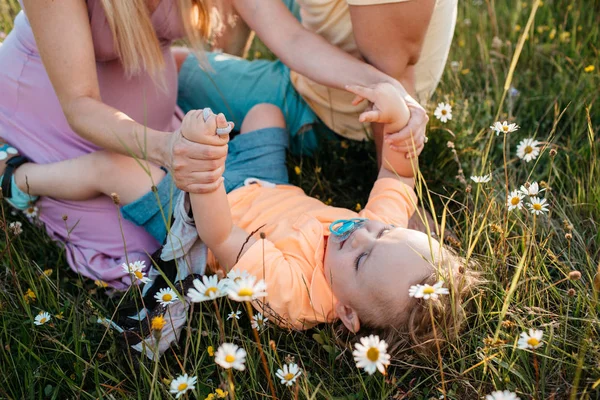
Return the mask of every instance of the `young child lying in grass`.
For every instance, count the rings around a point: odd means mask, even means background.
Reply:
[[[208,269],[247,273],[266,281],[268,296],[253,304],[259,309],[276,316],[282,325],[303,329],[338,319],[352,333],[376,332],[389,344],[391,352],[408,338],[415,345],[426,347],[433,344],[429,305],[422,299],[430,298],[436,322],[447,329],[445,336],[455,336],[464,319],[461,304],[478,277],[460,259],[427,234],[406,229],[409,218],[413,214],[417,200],[413,187],[417,161],[393,151],[385,144],[383,163],[367,204],[360,213],[327,205],[289,184],[285,159],[288,137],[283,116],[277,107],[270,105],[258,105],[249,112],[241,127],[241,134],[228,143],[229,153],[221,166],[223,184],[215,192],[204,194],[184,194],[174,208],[184,208],[183,215],[195,223],[196,233],[182,230],[176,239],[187,247],[199,237],[209,249]],[[223,130],[230,126],[222,114],[206,116],[203,109],[187,113],[181,128],[185,139],[213,146],[224,146],[228,141],[228,135],[216,135],[217,129]],[[400,109],[378,110],[388,122],[385,131],[396,132],[406,125],[410,113],[406,106]],[[373,96],[395,96],[396,92],[355,87],[349,89],[373,102]],[[95,157],[94,163],[104,163],[104,172],[111,164],[111,153],[97,152],[75,160]],[[126,186],[115,182],[121,199],[134,198]],[[76,187],[81,195],[97,193],[98,188]],[[432,286],[441,280],[450,294],[438,296],[440,285]],[[116,164],[112,175],[115,181],[122,180]],[[108,187],[100,191],[110,193],[117,190]],[[202,256],[189,263],[205,262]]]
[[[262,105],[255,116],[254,110],[248,116],[250,128],[242,129],[243,134],[230,142],[230,154],[237,158],[246,152],[254,154],[245,158],[239,178],[231,179],[228,174],[238,174],[226,165],[223,177],[226,184],[210,194],[188,194],[198,235],[211,251],[208,263],[209,269],[246,273],[266,281],[267,295],[263,300],[267,312],[276,315],[280,324],[304,330],[319,323],[340,320],[351,333],[376,332],[386,340],[392,352],[410,336],[414,345],[429,347],[434,345],[429,308],[422,299],[431,297],[435,321],[447,329],[446,337],[456,335],[464,318],[461,305],[472,286],[477,283],[477,275],[465,265],[465,260],[456,256],[427,234],[406,229],[409,218],[413,214],[417,200],[413,187],[417,159],[409,159],[386,146],[383,151],[384,161],[366,207],[360,213],[330,206],[308,196],[300,189],[288,184],[285,163],[285,148],[287,140],[283,116],[275,106]],[[182,129],[187,139],[211,145],[214,141],[217,126],[212,118],[205,122],[200,116],[184,120]],[[404,127],[410,114],[407,107],[400,109],[378,111],[388,114],[389,125],[386,130],[392,132]],[[358,94],[372,101],[373,92],[365,88],[351,88]],[[446,290],[432,286],[440,281],[450,291],[448,295],[436,295]],[[252,292],[252,287],[238,286],[239,296]],[[255,301],[255,306],[262,311],[261,301]]]

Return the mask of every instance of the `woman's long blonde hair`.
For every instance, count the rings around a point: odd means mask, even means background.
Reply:
[[[124,67],[126,73],[129,77],[144,71],[157,78],[164,67],[164,61],[157,36],[152,25],[150,13],[147,4],[147,0],[101,0],[113,37],[116,50]],[[209,0],[177,0],[183,25],[187,38],[191,47],[198,51],[202,48],[203,42],[207,40],[210,34]]]

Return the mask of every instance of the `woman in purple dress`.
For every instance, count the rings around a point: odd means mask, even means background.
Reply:
[[[64,243],[69,263],[74,270],[91,279],[100,279],[117,288],[125,288],[129,283],[129,276],[120,265],[126,261],[146,260],[160,245],[159,240],[140,225],[165,223],[163,215],[144,213],[148,201],[155,201],[156,195],[168,197],[174,180],[178,187],[191,191],[209,190],[218,183],[211,178],[212,164],[196,160],[206,151],[206,147],[185,140],[177,131],[180,121],[176,107],[177,85],[177,69],[170,51],[170,44],[175,39],[185,37],[198,48],[209,33],[208,12],[201,0],[60,0],[20,0],[24,11],[16,17],[14,29],[0,47],[0,136],[33,162],[44,164],[71,159],[104,148],[116,154],[135,156],[142,162],[143,168],[132,157],[116,157],[122,167],[124,179],[145,179],[147,192],[157,183],[157,192],[150,198],[142,195],[123,212],[133,223],[120,217],[118,209],[109,197],[102,196],[86,201],[66,201],[43,196],[37,203],[40,218],[51,237]],[[0,151],[0,163],[4,163],[15,148],[4,146]],[[223,158],[224,149],[211,155],[216,159]],[[172,170],[176,171],[173,181],[165,170]]]

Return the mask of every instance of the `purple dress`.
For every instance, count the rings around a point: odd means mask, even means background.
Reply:
[[[44,164],[73,158],[98,150],[97,146],[77,135],[68,124],[41,60],[27,16],[23,11],[16,16],[14,29],[0,47],[0,136],[34,162]],[[117,208],[108,197],[103,196],[89,201],[64,201],[46,197],[39,200],[40,220],[45,223],[48,234],[54,239],[64,243],[70,266],[83,276],[104,281],[121,290],[129,285],[129,278],[121,266],[125,259],[125,247],[129,261],[144,260],[149,265],[147,254],[152,254],[161,245],[142,228],[122,219]],[[176,0],[162,0],[150,18],[160,42],[166,66],[164,76],[168,88],[166,92],[157,87],[149,75],[145,73],[127,79],[114,47],[113,38],[100,1],[88,0],[87,5],[92,33],[100,91],[103,102],[125,113],[136,121],[156,130],[173,131],[180,124],[176,107],[177,85],[177,70],[169,48],[171,41],[184,35]]]

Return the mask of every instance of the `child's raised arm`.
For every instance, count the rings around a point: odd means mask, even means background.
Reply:
[[[256,240],[248,235],[245,231],[233,224],[228,200],[221,176],[221,183],[217,189],[211,193],[197,194],[190,193],[190,200],[197,231],[201,239],[213,253],[222,267],[228,270],[233,267],[242,247],[247,250]],[[227,145],[229,139],[228,134],[216,135],[217,128],[226,129],[229,125],[223,114],[215,115],[211,113],[205,121],[203,110],[196,110],[188,113],[183,120],[181,130],[184,137],[191,141],[217,147]],[[221,175],[224,173],[225,157],[217,161],[220,165],[215,166]]]
[[[375,122],[384,123],[384,138],[389,134],[397,132],[405,127],[410,117],[410,112],[404,100],[395,88],[389,84],[379,84],[371,88],[359,86],[348,86],[347,90],[357,95],[356,101],[366,99],[373,103],[381,104],[380,108],[375,108],[364,112],[360,117],[361,122]],[[392,150],[390,140],[384,139],[382,154],[382,163],[378,178],[396,178],[414,187],[414,175],[418,167],[418,156],[408,158],[407,153]],[[409,148],[414,149],[417,155],[423,150],[420,138],[414,137],[410,139]]]

